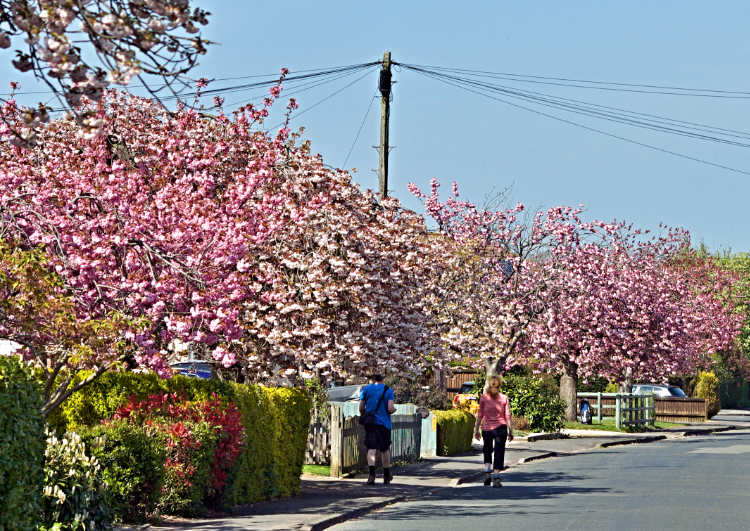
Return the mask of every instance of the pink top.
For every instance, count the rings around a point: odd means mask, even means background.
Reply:
[[[493,399],[489,394],[484,394],[480,397],[479,404],[479,409],[477,415],[478,418],[484,419],[481,427],[483,431],[490,431],[502,425],[507,425],[511,415],[509,399],[506,395],[500,394]]]

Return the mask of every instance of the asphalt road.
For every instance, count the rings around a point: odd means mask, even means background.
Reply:
[[[750,429],[711,435],[595,450],[584,454],[535,462],[510,470],[503,474],[503,488],[495,489],[473,484],[443,490],[421,499],[398,504],[331,528],[336,531],[353,530],[365,531],[454,530],[479,531],[492,529],[613,531],[624,530],[735,530],[750,529]]]

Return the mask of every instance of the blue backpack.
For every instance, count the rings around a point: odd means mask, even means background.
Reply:
[[[583,424],[592,424],[592,409],[587,399],[583,398],[580,404],[580,422]]]

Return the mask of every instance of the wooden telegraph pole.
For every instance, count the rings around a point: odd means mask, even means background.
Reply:
[[[389,145],[389,120],[390,104],[391,82],[391,53],[386,51],[383,56],[382,68],[380,72],[379,85],[379,90],[382,96],[381,107],[381,122],[380,137],[379,160],[379,193],[381,198],[385,198],[388,194],[388,167]]]

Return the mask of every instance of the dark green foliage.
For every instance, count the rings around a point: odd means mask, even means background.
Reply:
[[[41,413],[42,401],[42,391],[40,386],[32,377],[30,372],[13,356],[0,356],[0,531],[25,531],[35,529],[37,518],[41,511],[42,488],[44,477],[44,454],[46,446],[44,428],[44,420]]]
[[[394,390],[395,403],[402,404],[412,404],[429,409],[441,410],[450,408],[451,404],[446,395],[432,385],[424,386],[416,380],[410,379],[403,376],[389,376],[384,383]]]
[[[102,476],[107,486],[106,499],[115,521],[129,521],[138,522],[144,520],[147,514],[153,512],[159,500],[164,482],[165,472],[164,461],[166,453],[166,441],[157,430],[144,426],[136,426],[126,422],[116,421],[106,425],[82,430],[81,435],[91,453],[98,459],[104,469]],[[97,448],[92,442],[99,437],[104,437],[103,445]]]
[[[310,421],[310,399],[305,389],[273,388],[214,380],[202,380],[176,376],[169,380],[161,380],[153,374],[107,373],[66,400],[54,420],[55,427],[60,430],[73,429],[79,430],[99,425],[102,420],[112,418],[117,408],[125,403],[131,395],[144,400],[151,394],[183,391],[189,401],[208,401],[214,392],[228,402],[232,400],[242,413],[242,423],[246,432],[243,451],[236,460],[225,487],[218,495],[204,488],[205,497],[201,502],[215,508],[230,509],[239,504],[248,504],[279,496],[288,496],[299,492],[300,480]],[[187,494],[192,501],[177,511],[188,514],[198,506],[193,503],[198,495]],[[143,513],[154,500],[142,500],[134,515]],[[132,473],[122,468],[123,478]],[[178,505],[176,501],[170,503],[173,511]],[[137,478],[141,472],[133,471],[132,475]],[[124,515],[122,508],[118,514]]]
[[[471,450],[474,429],[476,420],[474,416],[468,412],[456,409],[444,411],[431,411],[437,419],[437,453],[441,456],[445,456],[467,451]]]
[[[593,378],[589,378],[585,384],[583,377],[578,379],[577,390],[579,392],[593,393],[602,392],[606,392],[607,387],[610,381],[605,378],[599,377],[595,377]]]
[[[536,432],[552,432],[557,431],[563,427],[562,419],[565,409],[565,402],[558,397],[559,390],[553,378],[549,377],[541,378],[530,376],[517,376],[509,374],[504,377],[501,392],[510,398],[512,416],[525,417],[529,423],[529,431]]]

